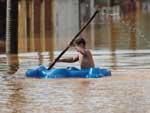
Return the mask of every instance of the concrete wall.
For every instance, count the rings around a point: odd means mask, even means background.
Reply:
[[[79,0],[55,0],[54,3],[54,27],[55,35],[56,39],[55,42],[57,46],[56,48],[60,48],[65,47],[67,42],[71,40],[75,34],[79,31]],[[62,39],[63,37],[63,41]]]

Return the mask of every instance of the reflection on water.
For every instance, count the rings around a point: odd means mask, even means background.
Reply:
[[[48,80],[30,79],[24,78],[26,79],[12,80],[6,80],[2,78],[0,84],[2,87],[0,88],[1,92],[1,99],[0,104],[1,112],[8,113],[26,113],[24,112],[33,113],[40,112],[47,113],[51,112],[56,113],[65,113],[69,112],[77,113],[75,112],[83,113],[87,112],[88,113],[103,112],[110,113],[108,112],[114,113],[118,113],[122,112],[129,113],[148,113],[150,101],[149,96],[150,89],[149,91],[149,78],[147,82],[139,81],[131,80],[126,81],[124,80],[120,80],[116,78],[111,78],[109,78],[101,79],[97,80],[91,79],[87,80],[81,79],[70,79],[69,81],[66,79],[54,80]]]
[[[54,21],[51,17],[52,12],[46,12],[48,16],[47,19],[48,24],[38,23],[37,20],[44,20],[44,17],[33,20],[32,13],[33,2],[21,0],[20,3],[20,10],[28,9],[26,13],[27,15],[27,24],[28,31],[25,30],[27,34],[20,34],[19,41],[19,49],[20,53],[18,55],[4,54],[0,54],[0,112],[3,113],[50,113],[48,112],[57,113],[96,113],[100,112],[109,113],[149,113],[150,103],[149,92],[150,94],[150,70],[150,38],[149,40],[150,33],[149,31],[150,27],[149,18],[150,20],[149,7],[149,1],[143,1],[140,9],[122,7],[123,10],[119,16],[117,10],[120,14],[121,7],[116,6],[111,9],[104,8],[101,14],[99,14],[86,30],[82,34],[87,40],[87,45],[91,50],[97,67],[107,68],[112,71],[112,76],[110,77],[98,79],[52,79],[47,80],[26,78],[25,73],[27,69],[34,68],[39,65],[43,65],[48,66],[61,51],[76,33],[79,29],[79,26],[83,25],[91,13],[92,11],[88,14],[83,16],[77,14],[72,14],[72,11],[79,11],[77,8],[78,0],[68,0],[67,5],[63,1],[57,0],[50,5],[49,0],[42,1],[40,13],[44,15],[42,12],[45,8],[43,4],[46,2],[48,7],[53,8],[54,17]],[[74,49],[71,49],[66,52],[65,56],[73,56],[75,52]],[[71,64],[63,63],[57,63],[54,67],[67,67]],[[33,24],[35,20],[38,25],[36,26],[42,25],[41,29],[38,28],[34,31]],[[89,10],[89,5],[79,4],[85,7]],[[70,65],[79,67],[78,62]],[[20,31],[20,33],[24,33],[25,25]],[[1,40],[0,46],[4,47],[4,44]],[[25,18],[23,20],[19,20],[21,25]],[[20,13],[24,18],[25,13]],[[51,25],[53,20],[54,22],[55,26]],[[76,18],[80,16],[82,17],[78,20]],[[38,32],[35,36],[33,32]],[[68,8],[73,9],[69,12]],[[46,29],[45,33],[42,28]],[[84,9],[82,9],[82,13],[84,13]],[[55,8],[51,7],[53,4]],[[25,6],[31,4],[27,7]],[[33,38],[34,36],[38,37]]]
[[[14,74],[17,70],[19,67],[19,60],[18,55],[7,55],[7,59],[8,69],[8,73],[10,74]]]
[[[92,52],[93,54],[94,60],[96,64],[97,67],[107,68],[113,70],[121,70],[140,69],[149,69],[150,67],[150,57],[149,59],[150,51],[148,50],[125,50],[118,50],[113,52],[104,50],[106,51],[93,50]],[[22,70],[23,72],[27,70],[28,69],[34,68],[39,65],[42,65],[49,66],[49,65],[51,61],[51,53],[47,52],[44,52],[40,53],[30,53],[15,55],[0,55],[0,68],[1,72],[8,72],[9,74],[19,72],[16,70]],[[56,64],[55,67],[67,67],[71,65],[68,63],[60,63],[60,62]],[[74,56],[74,51],[70,50],[64,55],[67,56]],[[56,57],[58,56],[61,51],[56,51],[58,52],[54,52],[53,56]],[[79,63],[78,62],[76,63],[72,63],[71,66],[79,67]]]

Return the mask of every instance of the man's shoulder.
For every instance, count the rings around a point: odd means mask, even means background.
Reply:
[[[85,49],[85,51],[91,53],[91,50],[89,49]]]
[[[91,54],[91,50],[89,49],[84,50],[86,51],[86,54],[90,55]]]

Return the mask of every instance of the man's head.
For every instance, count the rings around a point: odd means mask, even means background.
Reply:
[[[79,38],[75,41],[75,46],[84,47],[86,46],[86,42],[84,38],[81,37]]]

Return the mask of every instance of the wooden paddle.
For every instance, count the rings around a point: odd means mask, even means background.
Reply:
[[[98,10],[97,9],[93,15],[82,28],[74,37],[70,42],[69,44],[60,54],[54,61],[55,62],[51,62],[53,63],[49,66],[48,70],[50,70],[60,58],[70,47],[77,38],[83,31],[90,23],[98,13],[100,11]]]

